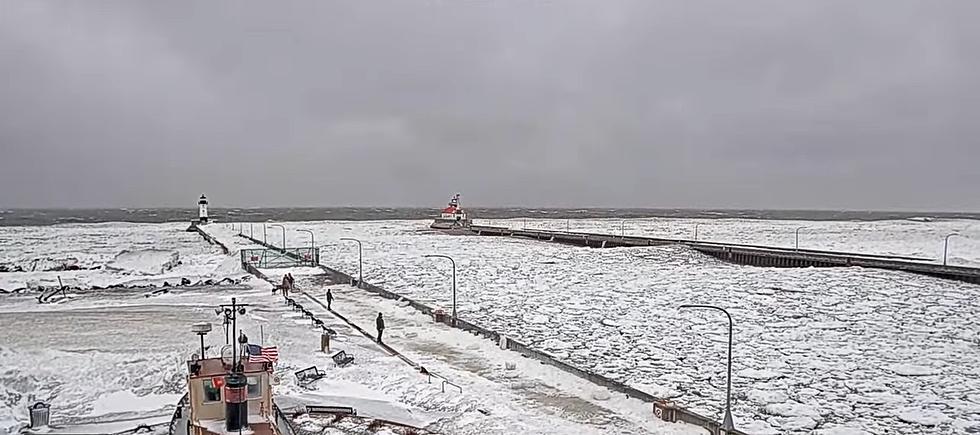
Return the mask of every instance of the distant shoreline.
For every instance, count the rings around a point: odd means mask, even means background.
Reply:
[[[868,211],[792,210],[651,209],[623,208],[581,208],[577,209],[500,207],[496,208],[466,208],[475,219],[507,219],[520,218],[543,219],[627,219],[650,218],[728,219],[839,221],[864,221],[897,220],[925,218],[932,219],[967,219],[980,220],[980,212],[902,212]],[[210,210],[212,219],[220,222],[307,221],[328,220],[351,221],[384,220],[411,220],[430,219],[440,211],[436,208],[337,207],[323,208],[218,208]],[[144,223],[188,222],[196,217],[197,210],[193,208],[169,208],[133,209],[14,209],[0,210],[0,226],[41,226],[61,224],[119,222]]]

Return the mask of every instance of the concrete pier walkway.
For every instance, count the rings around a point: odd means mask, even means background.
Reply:
[[[604,234],[525,229],[485,226],[472,226],[468,229],[472,234],[484,236],[498,236],[527,238],[558,243],[599,248],[671,245],[683,245],[707,255],[738,264],[767,267],[848,267],[852,266],[893,270],[927,275],[948,279],[980,284],[980,268],[953,266],[931,263],[927,259],[911,257],[771,247],[754,245],[735,244],[636,236],[618,236]]]

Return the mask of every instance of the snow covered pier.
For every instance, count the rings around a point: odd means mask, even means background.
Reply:
[[[980,268],[937,264],[923,258],[773,247],[763,246],[637,236],[618,236],[605,234],[527,229],[515,229],[502,227],[473,225],[468,229],[476,235],[528,238],[558,243],[599,248],[671,245],[683,245],[700,252],[722,260],[739,264],[767,267],[861,267],[901,271],[972,283],[980,284]]]
[[[483,337],[499,344],[500,348],[516,352],[525,357],[556,368],[585,380],[613,391],[625,394],[625,398],[634,398],[653,405],[652,414],[664,421],[684,423],[705,429],[711,434],[748,435],[737,428],[724,433],[719,422],[709,417],[679,406],[673,402],[653,395],[602,375],[576,367],[548,353],[534,348],[497,332],[460,319],[452,323],[447,316],[440,323]],[[436,309],[428,305],[366,282],[357,282],[353,276],[321,264],[317,267],[322,270],[332,283],[352,283],[356,288],[373,293],[383,298],[397,301],[427,316],[434,316]],[[295,254],[274,245],[240,233],[240,237],[265,248],[279,251],[285,256],[301,260]],[[421,368],[419,364],[408,359],[387,345],[378,343],[386,352],[399,358],[416,368]],[[339,318],[365,336],[373,340],[373,336],[333,310],[327,310],[334,316]],[[275,283],[250,265],[242,264],[249,272],[271,283]],[[326,309],[316,298],[305,292],[301,293]]]

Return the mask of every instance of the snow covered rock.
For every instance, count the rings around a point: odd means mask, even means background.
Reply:
[[[594,400],[601,401],[606,401],[611,399],[611,396],[607,390],[599,390],[592,393],[592,397]]]

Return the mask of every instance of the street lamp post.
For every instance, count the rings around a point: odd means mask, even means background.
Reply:
[[[959,234],[957,233],[951,233],[947,235],[946,234],[944,244],[943,261],[943,265],[946,266],[947,264],[947,259],[948,249],[949,239],[953,236],[959,236]]]
[[[446,255],[438,254],[429,254],[423,256],[426,258],[444,258],[449,260],[452,264],[452,290],[453,294],[452,301],[453,306],[452,310],[453,326],[455,326],[457,319],[456,296],[456,264],[454,260],[450,257]]]
[[[566,233],[570,233],[570,219],[566,219]]]
[[[311,255],[313,258],[314,264],[319,264],[318,258],[316,256],[316,251],[315,238],[314,234],[311,230],[303,229],[298,229],[297,232],[305,232],[311,235]]]
[[[626,220],[623,220],[621,223],[621,238],[625,238],[625,226]]]
[[[363,266],[362,247],[362,243],[359,239],[346,237],[339,240],[346,241],[353,241],[357,243],[358,247],[359,268],[358,269],[359,273],[358,274],[358,287],[360,287],[363,280]]]
[[[696,242],[698,239],[698,229],[701,224],[700,223],[696,223],[695,225],[694,234],[694,241]]]
[[[265,223],[263,223],[263,243],[268,243],[267,240],[267,224]]]
[[[254,238],[254,230],[253,223],[250,223],[250,231],[249,236],[250,238]]]
[[[800,230],[806,228],[804,227],[797,227],[795,231],[795,250],[799,251],[799,234]]]
[[[286,249],[286,233],[285,228],[283,225],[277,224],[272,224],[271,227],[277,227],[281,229],[282,233],[282,250],[285,251]]]
[[[721,311],[728,317],[729,325],[728,343],[727,384],[726,410],[721,428],[728,432],[734,430],[734,425],[731,413],[731,390],[732,370],[733,324],[731,316],[726,309],[717,306],[709,305],[704,305],[686,304],[679,307],[682,308],[692,308],[711,309]]]

